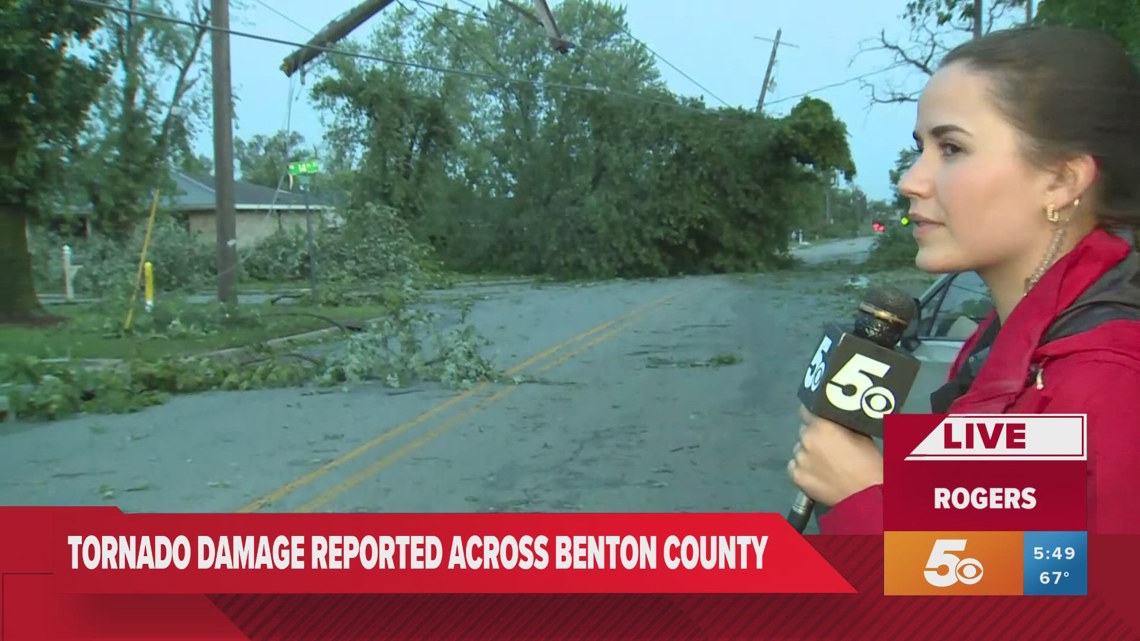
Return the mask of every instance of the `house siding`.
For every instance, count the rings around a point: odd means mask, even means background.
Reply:
[[[242,210],[236,212],[236,244],[238,248],[249,247],[280,230],[298,229],[302,231],[306,230],[306,216],[304,211],[290,210],[271,212],[267,210]],[[215,215],[213,211],[187,212],[186,219],[190,231],[200,236],[204,242],[215,242],[216,238]],[[331,223],[335,222],[329,212],[314,210],[312,214],[314,227],[320,226],[322,216]]]

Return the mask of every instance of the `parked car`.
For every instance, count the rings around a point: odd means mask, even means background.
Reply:
[[[975,271],[943,275],[916,300],[919,310],[916,321],[904,336],[900,349],[912,353],[921,363],[919,374],[901,411],[910,414],[930,413],[930,394],[946,382],[950,368],[964,343],[993,308],[988,289]]]

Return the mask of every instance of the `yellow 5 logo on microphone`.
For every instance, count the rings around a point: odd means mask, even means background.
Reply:
[[[856,353],[828,380],[827,397],[834,407],[849,412],[861,411],[870,418],[881,419],[895,408],[895,396],[891,390],[881,385],[876,385],[875,379],[883,379],[891,369],[890,365],[871,358],[865,355]]]

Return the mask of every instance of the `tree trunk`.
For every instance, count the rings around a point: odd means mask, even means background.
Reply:
[[[26,232],[27,216],[16,208],[0,209],[0,276],[0,323],[41,325],[54,323],[60,319],[49,314],[42,308],[35,290],[31,257],[28,246]]]

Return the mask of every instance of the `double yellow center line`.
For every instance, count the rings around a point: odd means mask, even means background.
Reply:
[[[451,398],[408,421],[380,434],[350,451],[238,509],[239,513],[256,512],[309,485],[333,471],[354,460],[436,416],[489,388],[493,383],[484,382]],[[560,356],[541,365],[532,373],[541,374],[611,338],[639,320],[651,311],[665,304],[678,295],[672,294],[638,307],[623,315],[601,324],[549,348],[506,370],[505,376],[514,376],[563,352]],[[321,508],[402,458],[430,442],[443,433],[461,424],[480,411],[513,393],[520,386],[507,386],[463,412],[438,425],[407,444],[395,450],[299,507],[295,512],[311,512]]]

